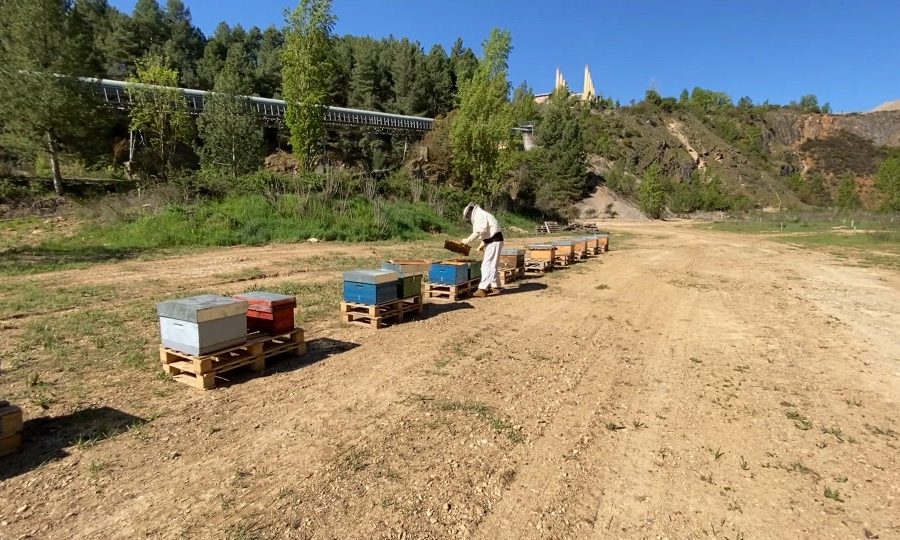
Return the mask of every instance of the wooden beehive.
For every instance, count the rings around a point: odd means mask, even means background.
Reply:
[[[574,257],[575,251],[575,242],[571,241],[560,241],[552,243],[556,248],[556,256],[565,256]]]
[[[547,261],[553,261],[556,255],[556,247],[550,244],[537,244],[527,246],[528,254],[528,258]]]

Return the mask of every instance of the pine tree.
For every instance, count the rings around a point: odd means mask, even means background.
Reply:
[[[478,60],[473,51],[469,48],[464,46],[461,38],[458,38],[454,43],[451,50],[450,57],[454,94],[458,95],[464,81],[468,80],[473,74],[478,66]]]
[[[427,76],[427,95],[427,114],[434,118],[448,113],[453,107],[454,94],[453,85],[453,74],[450,61],[443,47],[439,44],[435,44],[430,50],[425,61],[425,69]]]
[[[165,13],[160,7],[157,0],[137,0],[131,19],[131,29],[136,47],[135,53],[138,58],[152,54],[160,56],[163,52],[163,47],[169,36]]]
[[[153,156],[153,164],[158,174],[165,178],[172,172],[176,149],[179,143],[191,143],[193,134],[192,120],[188,112],[184,96],[176,88],[159,88],[178,86],[178,72],[165,66],[162,57],[151,55],[138,62],[136,74],[130,78],[128,90],[131,103],[129,111],[130,129],[141,132]]]
[[[257,52],[256,81],[255,92],[266,97],[275,97],[281,95],[282,79],[282,54],[284,42],[284,37],[281,31],[271,25],[263,31]]]
[[[331,12],[331,0],[300,0],[298,7],[288,15],[283,58],[283,90],[287,106],[285,121],[291,133],[291,144],[294,153],[305,170],[312,170],[321,151],[321,144],[324,133],[324,113],[328,105],[329,81],[331,71],[332,35],[335,18]]]
[[[261,165],[263,146],[263,133],[249,101],[245,96],[249,93],[252,85],[252,79],[247,72],[247,66],[250,62],[249,55],[242,43],[235,43],[230,50],[224,66],[216,80],[213,93],[208,95],[204,103],[204,109],[198,120],[198,131],[203,144],[199,150],[202,169],[226,173],[233,178],[255,170]]]
[[[468,180],[475,191],[484,197],[488,205],[497,202],[502,192],[506,175],[511,165],[509,158],[513,144],[512,131],[514,120],[511,107],[508,101],[509,83],[507,78],[508,58],[511,48],[511,36],[509,32],[494,28],[484,46],[484,56],[470,79],[464,81],[460,90],[460,106],[451,129],[454,168],[464,178]]]
[[[91,58],[92,36],[87,32],[88,26],[67,3],[56,0],[5,0],[0,5],[0,76],[0,122],[3,126],[3,144],[33,156],[42,151],[48,154],[52,172],[54,188],[59,195],[63,193],[63,180],[60,168],[60,152],[77,150],[81,143],[98,130],[97,104],[86,86],[76,80],[84,71]]]
[[[181,0],[168,0],[166,6],[164,17],[167,38],[162,47],[162,53],[172,67],[179,72],[181,85],[186,87],[195,88],[201,84],[196,71],[196,62],[202,55],[204,51],[204,38],[199,29],[192,25],[190,10],[186,8]]]
[[[408,115],[422,115],[426,113],[427,107],[427,73],[425,69],[425,57],[424,52],[418,43],[412,43],[404,38],[392,48],[391,77],[393,84],[392,90],[394,95],[393,112]]]
[[[541,163],[544,181],[543,190],[549,190],[552,196],[544,196],[545,206],[550,203],[555,208],[544,208],[560,212],[572,201],[586,194],[586,177],[585,156],[579,114],[570,98],[570,94],[567,88],[560,88],[552,94],[543,118],[537,131],[537,143],[544,148],[545,156]]]

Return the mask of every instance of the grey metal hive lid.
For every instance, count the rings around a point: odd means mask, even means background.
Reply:
[[[517,256],[525,254],[525,249],[519,248],[505,248],[501,250],[501,255],[513,255]]]
[[[527,249],[536,250],[547,250],[552,248],[555,246],[552,244],[547,243],[545,244],[536,244],[526,245]]]
[[[577,242],[570,240],[561,240],[559,241],[554,241],[553,244],[555,246],[572,246]]]
[[[343,273],[343,277],[344,281],[361,283],[378,284],[388,283],[397,280],[398,276],[397,272],[384,270],[362,270],[347,271]]]
[[[201,295],[192,297],[161,302],[156,306],[159,316],[190,322],[198,323],[247,313],[248,302],[218,295]]]

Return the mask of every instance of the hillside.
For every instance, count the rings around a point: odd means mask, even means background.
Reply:
[[[585,143],[587,151],[610,165],[606,174],[601,173],[609,186],[625,197],[635,201],[638,181],[654,165],[675,185],[691,186],[698,177],[720,179],[735,208],[826,206],[836,196],[839,183],[851,176],[865,205],[875,207],[877,196],[872,189],[873,179],[881,163],[900,147],[900,111],[845,115],[820,114],[784,107],[725,107],[706,110],[689,105],[673,106],[671,102],[658,106],[646,101],[631,107],[592,111],[586,122]],[[819,180],[826,193],[817,193]]]
[[[889,101],[882,104],[874,108],[871,112],[891,111],[895,111],[900,110],[900,100],[895,100],[893,101]]]

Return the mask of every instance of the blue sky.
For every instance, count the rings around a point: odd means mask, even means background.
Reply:
[[[510,78],[515,86],[525,79],[537,92],[551,91],[556,67],[560,67],[574,91],[581,91],[584,64],[590,64],[597,91],[626,103],[641,96],[654,83],[664,95],[677,95],[682,89],[697,86],[728,92],[735,99],[746,94],[758,102],[786,103],[812,92],[823,102],[830,102],[835,111],[864,111],[890,100],[900,99],[900,0],[567,0],[561,1],[495,0],[334,0],[338,34],[409,37],[427,47],[436,42],[449,47],[458,35],[480,54],[480,45],[492,27],[499,26],[512,31],[514,49],[510,59]],[[195,23],[208,35],[221,20],[251,26],[283,25],[283,10],[297,4],[288,0],[185,0]],[[110,0],[113,5],[130,12],[136,0]]]

